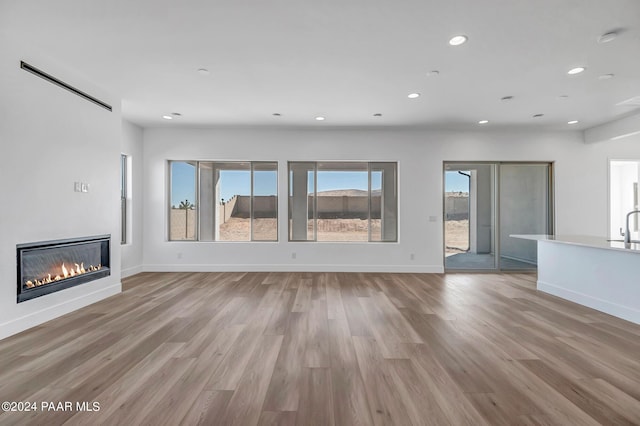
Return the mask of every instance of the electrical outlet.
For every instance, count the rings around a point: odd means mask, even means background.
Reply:
[[[415,255],[416,254],[412,253],[410,255],[410,260],[413,260],[411,261],[415,260]]]
[[[180,259],[182,259],[183,255],[183,254],[182,252],[178,252],[177,254],[177,258]]]
[[[76,181],[75,183],[74,181],[74,192],[80,192],[85,193],[89,192],[89,189],[90,187],[88,183]]]
[[[292,252],[291,257],[292,259],[296,259],[297,258],[297,254],[296,252]]]

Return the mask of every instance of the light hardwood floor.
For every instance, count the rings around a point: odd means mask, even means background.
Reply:
[[[181,424],[232,425],[423,425],[541,425],[640,424],[640,326],[535,291],[534,275],[286,273],[145,273],[125,280],[123,293],[0,342],[0,401],[37,402],[39,412],[0,414],[0,425],[93,425]],[[42,413],[41,402],[73,402],[73,410]],[[99,402],[99,412],[77,412],[76,402]]]

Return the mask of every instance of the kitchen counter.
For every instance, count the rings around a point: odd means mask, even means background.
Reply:
[[[640,324],[640,244],[634,243],[626,244],[622,241],[609,241],[603,237],[586,236],[528,235],[510,235],[514,238],[533,240],[538,241],[538,277],[537,286],[538,290],[572,301],[635,323]]]
[[[625,244],[622,239],[618,240],[609,240],[603,237],[588,236],[580,235],[560,235],[528,234],[514,234],[509,237],[531,240],[554,242],[596,248],[625,251],[640,253],[640,243],[634,242],[629,244]]]

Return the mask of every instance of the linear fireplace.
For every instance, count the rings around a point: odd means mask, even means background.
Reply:
[[[110,275],[110,235],[97,236],[22,244],[16,246],[17,254],[17,303],[92,281]]]

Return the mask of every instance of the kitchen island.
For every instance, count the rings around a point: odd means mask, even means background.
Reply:
[[[640,244],[636,243],[625,244],[621,241],[609,241],[605,238],[589,236],[525,235],[510,235],[514,238],[533,240],[538,241],[538,274],[537,289],[542,291],[609,314],[635,323],[640,325]]]

